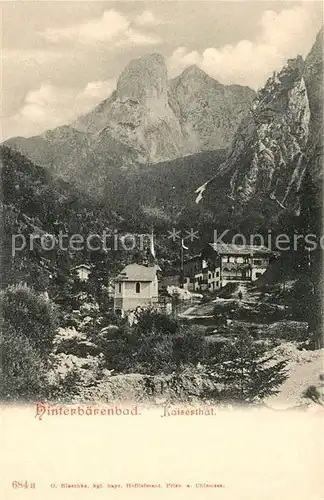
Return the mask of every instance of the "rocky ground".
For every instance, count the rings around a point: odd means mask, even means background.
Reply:
[[[289,376],[280,389],[277,395],[269,397],[265,402],[272,408],[287,408],[298,407],[309,404],[313,400],[303,397],[304,391],[311,386],[315,386],[321,395],[320,401],[324,404],[324,384],[320,377],[324,372],[324,349],[316,350],[299,350],[296,344],[291,342],[287,342],[275,348],[274,352],[277,360],[288,359]]]

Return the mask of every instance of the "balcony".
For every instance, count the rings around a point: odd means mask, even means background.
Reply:
[[[223,275],[222,278],[223,281],[236,281],[245,282],[249,282],[251,281],[251,277],[234,276],[232,275]]]
[[[222,264],[222,270],[225,271],[240,271],[247,270],[251,268],[251,264],[247,263],[227,262]]]

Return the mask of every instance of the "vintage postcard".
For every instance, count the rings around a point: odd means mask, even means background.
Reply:
[[[323,267],[323,3],[319,1],[64,1],[2,1],[1,158],[2,217],[0,314],[1,326],[1,497],[5,500],[143,499],[158,500],[324,500],[321,467],[324,458],[323,421],[324,410]]]

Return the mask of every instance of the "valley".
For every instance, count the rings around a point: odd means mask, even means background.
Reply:
[[[298,378],[299,368],[289,361],[294,356],[317,366],[323,342],[321,308],[322,299],[321,248],[311,253],[304,245],[278,252],[275,266],[249,284],[204,291],[189,301],[182,300],[174,307],[172,294],[164,291],[163,297],[143,297],[160,307],[124,312],[115,305],[139,300],[153,278],[147,278],[154,265],[160,274],[157,280],[182,276],[184,259],[195,257],[217,232],[227,231],[228,244],[234,234],[314,235],[317,244],[321,238],[322,127],[321,123],[323,66],[322,56],[323,34],[321,30],[306,59],[297,55],[271,76],[257,92],[243,85],[222,85],[194,64],[170,80],[164,56],[153,52],[129,61],[119,76],[115,90],[98,105],[72,122],[34,137],[11,137],[1,146],[4,229],[2,247],[3,271],[1,297],[6,335],[1,339],[8,365],[5,384],[10,399],[44,397],[51,401],[110,401],[128,397],[143,401],[205,401],[221,405],[272,401],[282,385],[282,396],[300,402],[298,391],[307,389],[289,379],[289,369]],[[42,238],[51,237],[55,243],[63,230],[68,235],[102,234],[109,229],[122,237],[146,234],[145,246],[112,252],[90,248],[60,250],[43,248]],[[39,243],[12,253],[12,241],[18,235]],[[300,372],[314,385],[314,370],[303,367]],[[20,367],[12,384],[9,371]],[[175,284],[183,293],[183,282],[176,277]],[[136,273],[132,281],[124,269]],[[199,235],[190,241],[188,234]],[[78,272],[85,269],[86,279]],[[171,233],[179,236],[172,241]]]

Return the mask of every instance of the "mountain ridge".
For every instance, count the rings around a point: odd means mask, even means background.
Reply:
[[[212,198],[221,178],[227,178],[227,196],[239,207],[243,207],[258,200],[260,207],[266,200],[270,200],[280,209],[299,209],[298,196],[306,169],[310,168],[315,181],[322,179],[323,129],[322,117],[323,105],[323,32],[321,30],[304,62],[301,56],[288,60],[285,66],[278,73],[274,72],[257,94],[250,111],[240,124],[235,135],[226,160],[218,169],[214,177],[196,189],[197,203],[204,197]]]
[[[152,53],[130,61],[121,73],[115,90],[97,106],[68,125],[64,125],[30,138],[11,138],[4,143],[21,152],[34,162],[51,169],[54,174],[69,182],[80,177],[80,187],[89,181],[91,185],[95,181],[84,174],[91,168],[97,169],[100,177],[104,176],[105,164],[108,178],[111,170],[142,168],[146,165],[150,165],[205,151],[226,148],[230,143],[241,116],[247,113],[256,92],[246,87],[236,86],[224,86],[196,67],[187,68],[177,79],[168,80],[166,64],[162,55]],[[189,97],[184,95],[189,88]]]

